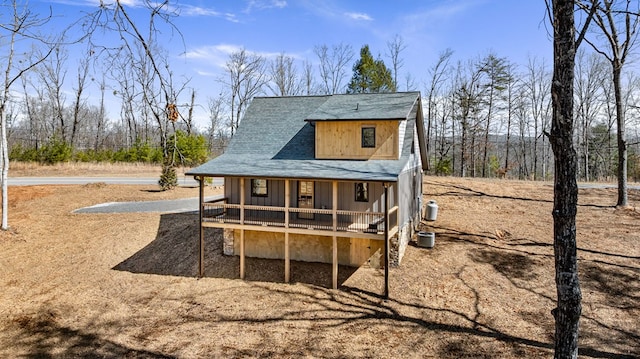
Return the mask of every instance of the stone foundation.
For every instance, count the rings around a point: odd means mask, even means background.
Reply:
[[[223,254],[226,255],[230,256],[234,255],[234,230],[232,229],[225,228],[223,231]]]
[[[390,267],[395,267],[399,266],[404,255],[407,247],[413,236],[414,230],[412,225],[413,224],[409,223],[401,228],[397,234],[390,239],[389,253],[389,257]]]

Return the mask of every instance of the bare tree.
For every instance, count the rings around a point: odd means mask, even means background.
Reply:
[[[578,0],[578,5],[587,13],[595,12],[593,20],[599,31],[604,36],[607,49],[603,46],[598,46],[594,40],[588,38],[584,39],[597,52],[604,56],[611,65],[616,107],[617,140],[618,156],[618,195],[617,206],[628,206],[627,169],[628,152],[625,134],[625,122],[623,98],[621,86],[621,78],[623,67],[629,54],[635,45],[638,37],[638,28],[640,24],[640,3],[636,0],[588,0],[584,2]]]
[[[409,73],[406,73],[404,77],[404,86],[406,91],[417,91],[418,89],[418,85],[415,78]]]
[[[575,96],[575,103],[576,107],[575,112],[578,133],[578,147],[581,152],[582,162],[581,168],[582,172],[582,178],[588,182],[590,179],[590,149],[591,145],[590,140],[592,136],[591,130],[602,106],[602,102],[599,97],[601,96],[601,86],[603,74],[603,65],[595,53],[588,57],[584,51],[578,51],[576,65]]]
[[[516,101],[518,91],[521,86],[521,81],[516,72],[516,65],[512,63],[507,66],[505,70],[510,80],[507,84],[506,94],[507,110],[506,138],[505,145],[505,152],[504,165],[501,170],[504,170],[505,176],[512,166],[510,160],[511,135]]]
[[[576,40],[575,13],[575,0],[552,0],[551,5],[546,1],[553,32],[554,56],[553,78],[551,89],[553,114],[551,131],[548,135],[554,153],[555,163],[554,198],[553,214],[554,224],[554,242],[555,276],[557,296],[557,306],[552,312],[555,319],[555,358],[578,358],[578,332],[581,313],[581,293],[577,265],[576,220],[578,193],[576,174],[577,170],[577,158],[573,143],[574,122],[573,111],[575,54],[594,13],[590,13]]]
[[[275,96],[293,96],[300,95],[303,90],[303,83],[299,77],[294,58],[283,53],[281,53],[270,62],[269,69],[270,80],[267,84],[267,86]]]
[[[209,151],[213,154],[219,154],[223,152],[225,145],[224,118],[226,108],[224,105],[225,101],[224,97],[221,93],[218,97],[208,99],[209,125],[207,129],[208,137]]]
[[[386,43],[388,52],[387,56],[388,55],[391,60],[391,66],[393,81],[397,90],[399,87],[398,78],[398,74],[404,63],[404,60],[400,56],[401,52],[405,50],[407,46],[403,39],[400,35],[396,34],[392,40]]]
[[[481,73],[472,61],[468,61],[465,67],[462,63],[458,63],[455,84],[454,100],[455,100],[457,109],[456,118],[460,125],[460,176],[467,177],[467,169],[471,169],[471,176],[475,178],[476,172],[476,142],[479,129],[479,116],[482,92],[480,84]]]
[[[52,107],[52,126],[55,130],[55,135],[59,136],[62,141],[68,143],[68,124],[66,120],[64,111],[66,99],[63,90],[66,77],[66,63],[68,59],[68,52],[64,47],[59,46],[54,49],[53,54],[36,69],[39,76],[39,82],[45,91],[49,102]]]
[[[488,164],[489,140],[489,136],[495,114],[499,109],[498,103],[504,98],[503,94],[512,80],[507,71],[508,65],[506,58],[500,58],[493,54],[489,54],[478,66],[479,71],[484,75],[485,79],[483,86],[485,94],[482,102],[486,106],[484,130],[483,156],[482,161],[482,177],[486,177],[486,171]]]
[[[309,61],[305,59],[303,63],[302,74],[302,81],[303,93],[306,95],[312,95],[317,92],[316,85],[314,79],[313,64]]]
[[[0,45],[4,48],[1,52],[4,57],[4,73],[1,80],[0,97],[0,157],[1,173],[0,178],[2,189],[2,220],[0,226],[1,230],[7,230],[9,226],[8,221],[8,189],[9,155],[7,136],[7,120],[6,113],[11,97],[11,90],[14,83],[20,79],[30,70],[47,59],[55,47],[48,45],[52,43],[43,36],[36,35],[36,30],[48,22],[50,17],[40,17],[32,13],[26,5],[19,5],[17,0],[0,2],[0,32],[7,34],[0,34],[0,38],[6,38]],[[45,45],[46,51],[41,53],[33,52],[21,55],[16,53],[15,44],[22,39],[36,44]]]
[[[314,49],[315,54],[317,55],[320,62],[319,66],[320,76],[322,82],[324,94],[335,94],[342,91],[343,89],[342,83],[348,71],[348,65],[352,60],[354,56],[354,51],[351,45],[341,43],[337,45],[333,45],[330,50],[327,45],[316,46]]]
[[[109,75],[118,84],[117,88],[113,90],[113,94],[120,98],[120,119],[122,120],[124,129],[124,142],[127,147],[132,145],[137,140],[147,141],[147,138],[141,138],[143,133],[140,128],[141,126],[138,122],[139,115],[136,108],[135,104],[141,102],[138,82],[134,81],[135,76],[134,69],[124,58],[114,57],[107,67],[110,69]]]
[[[431,78],[428,90],[427,91],[427,127],[426,142],[427,164],[427,168],[424,170],[430,170],[431,159],[430,161],[431,153],[431,133],[434,121],[435,113],[435,102],[440,90],[446,74],[450,71],[449,66],[449,62],[453,52],[451,49],[447,49],[440,53],[435,65],[429,70]]]
[[[101,2],[99,8],[96,12],[89,14],[83,23],[85,31],[88,35],[93,47],[107,53],[109,60],[115,57],[126,58],[135,69],[139,83],[143,104],[142,115],[151,117],[156,123],[163,155],[163,172],[160,178],[160,184],[163,189],[169,189],[177,186],[177,180],[175,175],[176,157],[175,150],[171,154],[167,143],[169,129],[173,129],[179,116],[177,109],[177,96],[183,88],[173,83],[172,74],[166,55],[161,50],[160,42],[158,41],[159,23],[166,25],[174,33],[180,33],[173,23],[172,18],[178,15],[175,9],[168,0],[164,0],[157,2],[146,0],[141,3],[148,12],[149,16],[145,32],[130,16],[125,6],[127,2],[120,0],[111,3]],[[93,43],[94,38],[90,37],[99,29],[108,32],[118,33],[120,40],[120,46],[115,49],[107,46]]]
[[[529,146],[529,139],[532,137],[530,132],[531,128],[531,111],[532,106],[529,98],[529,94],[525,85],[523,84],[517,88],[517,93],[514,100],[513,110],[512,111],[514,120],[518,130],[519,140],[516,149],[516,157],[518,161],[518,172],[519,178],[529,178],[528,151]]]
[[[531,168],[530,170],[533,180],[538,179],[538,173],[542,172],[543,179],[546,171],[546,170],[539,171],[539,158],[538,154],[540,141],[544,141],[543,134],[546,130],[546,124],[548,120],[547,111],[549,104],[549,99],[551,91],[551,83],[548,71],[544,62],[533,57],[528,60],[523,86],[524,85],[528,95],[531,112],[531,123],[534,132],[530,135],[533,137],[533,143],[531,155]]]
[[[105,96],[106,86],[104,76],[99,84],[100,90],[100,95],[101,95],[100,99],[99,112],[96,124],[95,135],[94,150],[97,152],[100,146],[102,139],[104,135],[106,125]]]
[[[268,80],[268,76],[266,70],[266,61],[264,57],[258,54],[250,53],[244,49],[231,53],[225,67],[227,79],[222,82],[229,86],[230,94],[229,102],[231,115],[230,122],[230,127],[231,137],[235,133],[246,108],[254,96],[261,92]]]
[[[184,121],[186,128],[186,133],[187,135],[191,135],[193,130],[193,115],[195,106],[196,92],[192,87],[191,91],[190,102],[188,106],[187,115],[184,119]]]
[[[83,107],[83,96],[89,72],[90,62],[90,57],[92,54],[93,50],[89,50],[86,57],[80,58],[78,66],[77,81],[74,95],[75,95],[73,106],[71,135],[69,142],[72,147],[75,145],[76,138],[82,121],[81,110]]]

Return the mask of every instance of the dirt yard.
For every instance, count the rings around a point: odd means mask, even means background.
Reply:
[[[246,357],[317,358],[548,358],[552,356],[554,323],[550,313],[555,303],[552,238],[552,183],[426,177],[424,184],[426,200],[436,200],[439,206],[438,220],[422,227],[437,234],[433,250],[410,245],[400,267],[390,269],[390,300],[382,300],[383,273],[377,269],[340,267],[340,289],[331,291],[331,265],[292,262],[292,284],[283,284],[283,261],[247,259],[247,280],[239,280],[238,257],[223,257],[220,231],[207,230],[206,278],[197,280],[197,213],[73,214],[74,209],[104,202],[134,200],[153,200],[197,196],[197,188],[183,188],[161,193],[153,186],[104,185],[10,187],[10,231],[0,233],[0,357],[42,358],[91,357],[120,358],[229,358]],[[579,267],[583,298],[579,355],[586,358],[640,358],[640,213],[633,209],[615,209],[615,189],[581,189],[578,217]],[[630,191],[631,205],[640,206],[640,193]],[[209,189],[207,195],[221,190]]]

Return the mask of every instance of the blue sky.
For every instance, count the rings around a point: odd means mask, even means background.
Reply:
[[[429,69],[436,61],[439,53],[448,48],[454,50],[454,61],[478,58],[492,52],[524,67],[529,56],[534,56],[551,64],[552,45],[545,16],[545,2],[541,0],[426,0],[420,1],[396,0],[392,1],[320,0],[229,0],[221,1],[184,0],[174,3],[181,15],[172,20],[185,38],[182,44],[166,30],[167,44],[171,49],[172,65],[175,74],[191,79],[189,86],[195,88],[201,104],[206,105],[206,96],[215,96],[221,91],[216,79],[223,75],[223,65],[231,52],[241,48],[270,57],[283,52],[300,60],[305,59],[315,63],[314,46],[344,43],[352,46],[357,55],[363,44],[368,44],[374,56],[380,56],[389,65],[387,43],[397,35],[401,36],[407,48],[400,54],[405,64],[400,70],[399,80],[409,73],[423,92]],[[45,12],[51,7],[57,27],[81,17],[84,13],[94,11],[99,4],[98,0],[73,0],[33,1],[29,4],[36,11]],[[147,23],[146,13],[138,7],[140,0],[122,0],[129,6],[131,16],[142,25]],[[199,126],[204,128],[204,114],[199,112]]]

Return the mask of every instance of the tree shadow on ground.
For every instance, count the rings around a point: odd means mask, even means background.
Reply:
[[[432,195],[435,196],[455,196],[478,197],[485,197],[499,199],[515,200],[529,202],[554,203],[554,199],[537,198],[518,196],[512,196],[496,194],[492,194],[467,187],[459,185],[425,181],[424,183],[433,186],[447,187],[452,189],[443,193],[425,193],[426,196]],[[579,200],[578,207],[609,208],[615,208],[615,202],[609,205],[605,205],[597,203],[587,203],[582,200],[582,195],[580,195]],[[604,191],[598,196],[591,196],[591,201],[596,200],[600,202],[610,201],[610,196]],[[578,189],[581,194],[588,190],[592,195],[595,189]],[[549,194],[553,195],[553,190],[551,190]]]
[[[470,258],[478,263],[489,264],[515,287],[529,292],[554,303],[556,299],[550,297],[531,288],[527,283],[537,281],[540,266],[544,265],[542,259],[551,255],[527,251],[517,247],[530,247],[530,243],[503,244],[493,243],[494,238],[480,234],[463,232],[448,228],[432,226],[436,231],[441,231],[440,244],[449,245],[455,242],[462,242],[473,246],[477,249],[468,251]],[[640,283],[636,280],[640,272],[640,267],[604,261],[596,258],[579,260],[580,281],[583,293],[596,292],[603,296],[605,305],[632,313],[640,308]],[[580,339],[593,343],[606,343],[608,348],[624,352],[630,343],[640,343],[640,335],[637,331],[618,328],[604,322],[583,309]],[[640,352],[630,355],[603,352],[581,345],[579,356],[609,358],[635,358]],[[638,258],[637,257],[585,249],[578,249],[598,256],[621,260]],[[550,324],[541,319],[540,313],[524,311],[522,318],[530,322],[542,326]],[[588,300],[584,300],[583,307],[591,304]],[[554,332],[553,327],[549,327],[550,333]],[[541,247],[549,247],[552,245],[544,245]],[[553,265],[548,269],[553,271]]]
[[[197,213],[189,212],[187,213],[178,213],[162,214],[156,238],[146,246],[113,268],[115,270],[138,273],[190,277],[198,276],[199,258],[199,217]],[[205,228],[205,277],[239,279],[239,257],[223,255],[222,230],[214,228]],[[332,264],[295,261],[291,261],[291,283],[297,282],[315,285],[328,288],[332,287]],[[247,257],[245,263],[245,280],[252,281],[275,282],[284,282],[284,260],[272,259],[251,258]],[[343,283],[356,272],[357,268],[340,265],[338,269],[338,283]]]
[[[535,267],[539,266],[540,262],[533,257],[519,253],[507,252],[509,251],[489,250],[484,249],[470,253],[470,257],[476,262],[481,263],[490,264],[493,268],[504,276],[511,279],[528,280],[536,280]]]
[[[592,261],[586,262],[582,261],[579,266],[580,277],[583,279],[583,286],[585,290],[596,291],[603,294],[612,306],[622,309],[640,309],[640,282],[638,278],[640,275],[640,268],[625,267],[612,265],[604,265],[600,263]]]
[[[83,330],[70,328],[59,324],[56,312],[41,307],[40,312],[29,315],[23,315],[14,320],[12,324],[19,329],[20,334],[12,344],[16,348],[28,348],[28,353],[20,357],[27,358],[136,358],[148,358],[167,359],[176,357],[151,351],[131,348]]]

